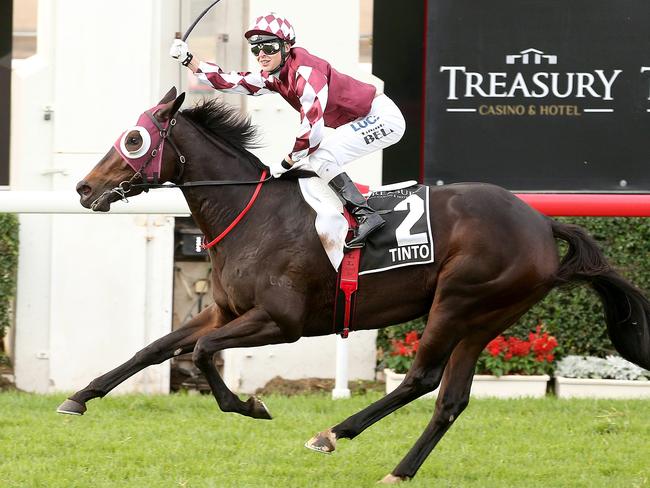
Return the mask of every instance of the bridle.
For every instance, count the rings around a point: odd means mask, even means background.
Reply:
[[[95,209],[102,199],[112,194],[118,195],[118,200],[128,202],[128,194],[137,189],[147,192],[151,189],[166,188],[181,188],[205,186],[250,185],[269,182],[272,178],[271,174],[267,177],[267,170],[263,170],[260,180],[243,181],[231,180],[206,180],[186,182],[181,184],[173,183],[160,184],[159,173],[155,171],[148,175],[149,168],[157,157],[161,159],[165,141],[169,144],[176,153],[175,166],[173,181],[178,181],[182,178],[187,160],[178,147],[170,137],[172,130],[177,124],[176,116],[170,119],[168,124],[163,125],[154,117],[152,108],[144,113],[158,130],[158,140],[149,154],[148,158],[129,180],[122,181],[119,185],[102,193],[91,205],[91,209]]]
[[[128,201],[127,196],[135,187],[138,182],[144,182],[145,186],[149,183],[158,184],[162,165],[162,157],[165,141],[167,140],[176,153],[178,163],[175,170],[174,180],[182,177],[186,160],[176,145],[170,137],[173,128],[177,122],[175,116],[162,125],[156,118],[154,114],[160,105],[144,112],[139,118],[137,128],[142,135],[146,130],[146,136],[152,140],[151,149],[146,160],[143,155],[128,153],[125,148],[123,143],[130,130],[125,131],[114,144],[115,149],[129,166],[134,169],[134,175],[128,180],[123,181],[116,187],[104,192],[90,206],[94,210],[102,199],[111,194],[116,194],[120,200]],[[147,192],[149,188],[145,187],[143,191]]]
[[[170,137],[172,129],[177,125],[176,117],[171,118],[168,124],[162,125],[155,117],[153,113],[154,108],[145,112],[148,118],[158,130],[156,142],[148,157],[140,167],[136,170],[133,162],[129,161],[116,144],[118,151],[122,157],[127,159],[127,163],[135,169],[135,174],[128,180],[122,181],[118,186],[103,193],[90,205],[94,211],[102,199],[114,194],[118,196],[118,200],[122,200],[128,202],[127,195],[135,189],[141,189],[146,192],[153,188],[180,188],[206,186],[245,185],[257,185],[247,205],[223,232],[211,241],[202,245],[202,249],[209,249],[222,240],[241,220],[252,207],[260,192],[262,185],[272,179],[272,175],[267,176],[268,170],[263,169],[259,180],[253,181],[212,180],[202,181],[194,181],[182,183],[163,184],[159,183],[159,172],[149,167],[157,164],[160,172],[162,168],[162,152],[167,141],[175,151],[177,163],[174,172],[174,180],[178,181],[182,177],[187,161],[177,146]],[[151,177],[149,178],[147,172],[151,169]],[[211,143],[216,144],[212,139],[208,138]],[[123,140],[124,135],[118,141]],[[141,157],[136,160],[142,161]]]

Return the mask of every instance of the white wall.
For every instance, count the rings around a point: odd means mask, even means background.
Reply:
[[[171,329],[171,300],[173,272],[173,219],[126,215],[22,215],[21,219],[15,359],[16,382],[19,388],[38,392],[75,390],[129,358],[132,354]],[[108,149],[120,132],[132,123],[143,110],[154,105],[170,86],[179,85],[186,72],[167,56],[169,42],[179,29],[180,0],[157,1],[39,0],[38,55],[16,65],[13,73],[11,183],[13,190],[73,190],[76,183]],[[318,22],[299,0],[252,1],[227,4],[229,20],[272,9],[289,15],[296,27],[298,44],[327,59],[336,59],[335,68],[356,76],[363,76],[358,67],[359,1],[335,0],[319,11]],[[225,353],[225,376],[228,384],[239,391],[253,391],[277,374],[286,378],[334,377],[335,337],[303,339],[298,344],[229,351]],[[266,146],[257,153],[264,160],[281,157],[292,147],[299,121],[297,113],[278,95],[242,100],[261,129]],[[374,378],[375,331],[352,334],[350,358],[351,378]],[[169,382],[169,363],[147,369],[122,386],[121,391],[167,392]],[[381,179],[381,154],[373,155],[351,165],[348,172],[358,181],[377,185]],[[45,105],[53,107],[52,121],[42,120]],[[252,57],[245,51],[240,58],[254,68]],[[246,66],[224,66],[238,70]],[[336,25],[336,34],[327,28]]]
[[[287,379],[320,378],[335,378],[336,343],[335,336],[304,338],[295,343],[254,348],[236,349],[224,351],[224,380],[229,387],[236,391],[247,393],[253,393],[259,388],[263,387],[268,381],[277,376]],[[375,380],[376,351],[375,347],[376,331],[360,331],[349,333],[349,378],[353,380]]]
[[[15,358],[16,385],[23,390],[43,392],[77,389],[129,358],[132,354],[171,329],[171,294],[173,274],[173,218],[128,216],[22,215],[21,220]],[[39,5],[38,56],[17,64],[13,74],[11,188],[17,190],[73,190],[77,181],[91,169],[125,127],[130,126],[144,109],[154,105],[169,87],[178,82],[178,70],[173,63],[160,64],[163,48],[176,30],[178,11],[169,15],[156,0],[133,2],[122,0],[107,3],[96,0],[41,1]],[[169,367],[163,364],[138,375],[121,387],[122,391],[169,391]],[[51,122],[44,121],[42,109],[46,104],[54,108]],[[155,288],[144,286],[153,273]]]

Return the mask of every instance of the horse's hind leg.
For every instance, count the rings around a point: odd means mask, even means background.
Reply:
[[[441,388],[436,403],[434,416],[422,435],[404,458],[393,471],[381,481],[385,483],[394,483],[412,478],[430,453],[468,404],[473,376],[477,359],[482,350],[493,335],[492,333],[487,340],[466,339],[459,344],[453,352],[444,372]]]
[[[408,453],[392,472],[383,479],[384,483],[394,483],[412,478],[428,456],[469,403],[471,386],[477,360],[481,352],[490,340],[518,320],[535,302],[539,300],[545,291],[541,288],[537,293],[524,302],[515,305],[508,310],[500,310],[484,316],[488,323],[494,323],[493,327],[479,329],[462,340],[454,350],[444,372],[441,388],[436,403],[435,411],[432,419],[423,433]]]
[[[176,355],[191,352],[199,338],[228,321],[215,305],[204,310],[193,318],[183,327],[155,341],[134,355],[131,359],[109,372],[95,379],[87,386],[70,397],[58,407],[57,412],[65,414],[82,415],[86,410],[86,402],[94,398],[102,397],[118,385],[139,371],[152,364],[158,364]]]
[[[420,345],[412,366],[406,375],[404,380],[394,391],[337,425],[316,435],[305,444],[307,448],[326,453],[335,450],[336,440],[342,438],[352,439],[374,423],[401,407],[424,394],[433,391],[439,385],[446,363],[451,352],[461,338],[462,328],[454,325],[464,323],[454,312],[443,310],[435,303],[428,317],[428,322],[420,341]]]

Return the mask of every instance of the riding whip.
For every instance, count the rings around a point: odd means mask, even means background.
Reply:
[[[177,33],[176,38],[180,38],[181,40],[185,42],[194,28],[203,17],[207,14],[209,10],[217,4],[221,0],[216,0],[208,6],[194,21],[185,32],[181,38],[179,33]]]

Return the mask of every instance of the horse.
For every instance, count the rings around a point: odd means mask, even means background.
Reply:
[[[650,304],[642,292],[613,269],[592,237],[579,226],[561,223],[543,215],[501,187],[482,183],[466,183],[428,188],[432,231],[435,236],[435,262],[360,276],[355,330],[381,328],[428,315],[412,367],[396,390],[339,423],[316,434],[305,446],[327,454],[335,450],[338,439],[353,439],[383,417],[440,386],[431,421],[407,454],[381,481],[392,484],[413,478],[422,464],[468,404],[476,362],[483,348],[556,287],[584,282],[596,291],[604,307],[608,333],[619,354],[641,367],[650,368]],[[292,170],[280,179],[264,178],[266,167],[249,150],[256,140],[255,127],[235,109],[214,100],[180,111],[184,96],[172,88],[149,116],[157,128],[149,160],[157,154],[161,157],[158,181],[179,184],[197,225],[208,239],[221,234],[248,204],[250,210],[234,229],[209,252],[214,303],[178,329],[148,345],[123,364],[96,379],[61,403],[60,413],[84,414],[88,400],[103,396],[139,370],[188,352],[206,378],[220,410],[260,419],[272,419],[266,405],[254,395],[245,401],[228,389],[211,359],[223,349],[296,342],[299,338],[331,334],[337,276],[314,229],[315,213],[303,198]],[[144,192],[151,175],[128,164],[114,145],[77,186],[82,206],[108,212],[112,202]],[[145,142],[141,133],[131,130],[123,138],[127,150],[138,152]],[[250,206],[252,185],[258,181],[258,199]],[[565,241],[568,249],[560,260],[557,239]]]

